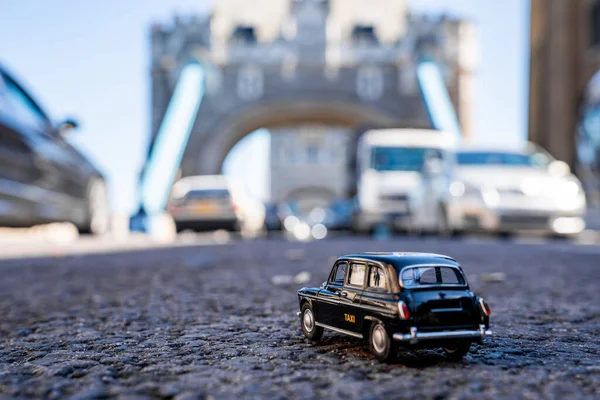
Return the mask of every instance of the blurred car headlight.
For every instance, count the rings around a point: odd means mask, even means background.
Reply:
[[[467,183],[463,181],[453,181],[450,185],[449,190],[451,195],[455,197],[461,197],[467,195],[476,195],[480,194],[480,190],[475,186]]]
[[[452,196],[457,197],[463,196],[465,193],[466,188],[463,182],[459,181],[456,181],[452,182],[449,189]]]
[[[494,187],[486,187],[482,189],[482,196],[485,203],[488,207],[495,207],[499,204],[500,200],[500,196],[498,190]]]
[[[525,178],[521,183],[520,188],[523,193],[528,196],[537,196],[542,192],[543,188],[543,183],[539,179],[531,178]]]
[[[553,191],[550,195],[555,198],[557,203],[559,207],[567,209],[576,208],[580,207],[584,201],[583,190],[579,182],[572,180],[565,180],[557,184]]]
[[[358,197],[359,203],[359,208],[365,210],[369,210],[376,209],[378,205],[379,201],[378,196],[378,192],[374,190],[361,190]]]
[[[574,196],[581,193],[582,189],[579,183],[575,181],[571,180],[563,182],[560,186],[560,192],[565,194],[567,196]]]

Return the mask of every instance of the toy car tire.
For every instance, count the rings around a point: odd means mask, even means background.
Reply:
[[[377,360],[384,362],[392,361],[396,358],[398,350],[397,344],[391,339],[382,323],[376,322],[371,325],[369,340],[369,345],[371,351]]]
[[[443,350],[447,357],[454,361],[457,361],[463,358],[468,352],[470,348],[471,344],[470,342],[457,342],[456,344],[448,347],[443,347]]]
[[[320,341],[323,334],[323,328],[316,325],[316,320],[312,308],[309,303],[305,303],[302,307],[301,312],[301,328],[304,334],[309,340],[316,341]]]

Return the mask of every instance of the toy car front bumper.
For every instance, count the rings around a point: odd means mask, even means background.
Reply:
[[[485,328],[485,325],[479,325],[479,329],[475,330],[461,330],[451,331],[429,332],[418,332],[417,327],[411,327],[409,334],[397,333],[393,333],[393,339],[397,341],[415,344],[422,341],[433,340],[460,339],[467,339],[482,340],[484,337],[492,335],[492,331]]]

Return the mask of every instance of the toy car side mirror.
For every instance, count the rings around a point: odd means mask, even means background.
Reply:
[[[326,281],[322,283],[320,287],[323,288],[325,288],[327,284],[327,282]]]

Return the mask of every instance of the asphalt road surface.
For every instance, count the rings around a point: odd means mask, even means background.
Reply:
[[[202,398],[340,398],[351,399],[400,398],[600,398],[600,248],[559,241],[528,243],[488,240],[397,239],[380,242],[344,237],[304,244],[277,239],[209,246],[169,248],[116,254],[76,255],[47,258],[4,260],[0,264],[0,397],[62,398],[151,397],[183,399]],[[486,298],[492,309],[492,329],[496,335],[482,346],[474,345],[462,362],[449,362],[440,351],[402,351],[396,364],[381,364],[372,358],[365,342],[329,332],[321,344],[312,344],[303,338],[299,326],[296,291],[300,286],[283,278],[305,272],[311,273],[308,285],[319,285],[327,277],[333,257],[353,251],[436,251],[454,256],[462,263],[474,291]]]

